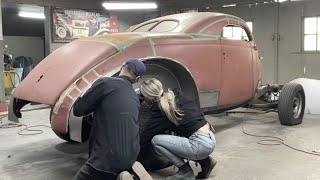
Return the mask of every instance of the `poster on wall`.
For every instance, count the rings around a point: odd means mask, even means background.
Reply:
[[[94,12],[90,12],[81,10],[76,10],[60,8],[52,8],[52,34],[53,42],[70,42],[73,40],[78,39],[84,37],[107,34],[119,32],[119,23],[116,15],[110,15],[110,16]]]

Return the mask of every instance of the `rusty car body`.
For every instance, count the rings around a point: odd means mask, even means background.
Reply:
[[[76,99],[91,86],[93,82],[102,77],[116,76],[123,62],[129,58],[138,58],[144,61],[147,67],[147,73],[144,78],[156,77],[163,82],[166,88],[172,88],[177,87],[183,90],[189,97],[194,99],[205,112],[219,112],[239,107],[252,101],[257,95],[261,96],[272,91],[271,86],[262,86],[261,65],[256,44],[253,36],[245,21],[237,17],[225,14],[208,12],[186,13],[166,16],[150,20],[132,27],[124,33],[96,36],[80,39],[67,44],[55,51],[43,60],[21,83],[15,91],[11,104],[13,112],[17,117],[21,117],[20,111],[22,107],[31,102],[46,104],[52,107],[50,119],[53,131],[60,137],[66,140],[85,141],[88,137],[82,133],[87,126],[81,120],[73,115],[72,106]],[[224,37],[224,28],[241,28],[241,39],[234,39],[231,35]],[[77,125],[78,121],[83,124]],[[136,84],[135,89],[140,85]]]

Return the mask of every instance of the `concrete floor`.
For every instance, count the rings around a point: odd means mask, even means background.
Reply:
[[[261,135],[271,135],[283,138],[285,142],[298,148],[310,151],[320,151],[320,142],[318,138],[320,137],[320,116],[316,116],[306,115],[303,124],[295,127],[287,127],[280,125],[275,113],[261,115],[253,114],[249,115],[248,119],[245,123],[241,124],[241,114],[218,118],[211,116],[206,117],[216,128],[217,146],[212,156],[218,160],[218,164],[211,175],[210,179],[229,180],[314,180],[320,180],[320,157],[309,155],[294,151],[284,146],[263,146],[256,144],[261,138],[250,137],[242,133],[241,128],[244,124],[245,131]],[[31,136],[20,136],[17,134],[21,128],[0,129],[0,180],[14,180],[18,179],[29,180],[71,180],[76,173],[86,160],[87,154],[87,144],[71,144],[59,139],[49,128],[43,128],[43,134]],[[49,110],[37,110],[39,111],[26,112],[21,122],[30,125],[49,125]],[[160,171],[150,173],[155,179],[161,179],[177,170],[171,167]],[[199,172],[199,168],[192,164],[195,173]]]

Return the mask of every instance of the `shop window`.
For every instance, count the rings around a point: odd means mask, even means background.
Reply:
[[[320,51],[320,17],[309,17],[304,19],[304,51]]]
[[[248,35],[247,34],[243,28],[238,26],[227,26],[223,28],[222,37],[222,38],[232,40],[242,40],[249,41]]]
[[[242,40],[249,41],[249,39],[248,35],[244,29],[242,27],[238,26],[227,26],[223,28],[222,35],[223,38],[233,40]],[[246,22],[251,32],[253,31],[253,27],[252,22]]]

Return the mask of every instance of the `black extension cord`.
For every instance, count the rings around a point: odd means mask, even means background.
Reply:
[[[265,138],[267,139],[263,139],[257,142],[257,144],[267,146],[276,146],[283,145],[291,149],[299,152],[316,156],[320,156],[320,152],[316,151],[313,151],[311,152],[299,149],[285,143],[284,139],[278,137],[272,136],[262,135],[258,135],[246,132],[244,128],[244,122],[247,120],[246,117],[248,113],[250,106],[249,106],[246,111],[242,119],[242,132],[246,135],[253,137],[261,138]],[[265,114],[263,111],[261,114]]]
[[[52,128],[49,126],[45,125],[41,125],[27,126],[26,124],[14,123],[7,123],[9,124],[4,124],[0,125],[0,130],[1,128],[3,129],[14,128],[21,127],[25,127],[25,128],[21,130],[16,134],[25,136],[30,135],[38,135],[43,133],[43,130],[37,129],[32,129],[37,127],[41,127]],[[23,132],[26,131],[28,132]]]

